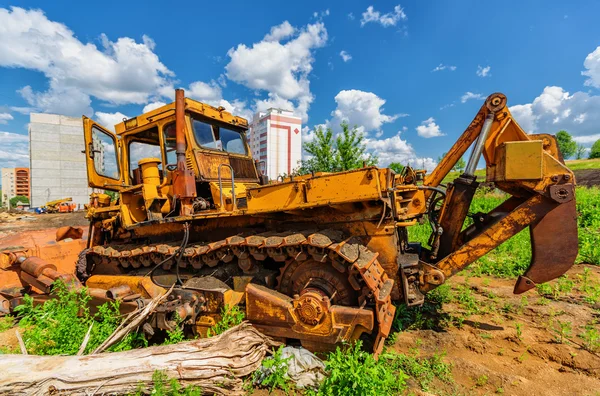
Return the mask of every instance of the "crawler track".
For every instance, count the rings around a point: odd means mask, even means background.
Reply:
[[[302,289],[303,285],[298,284],[298,280],[294,279],[295,269],[301,266],[309,260],[332,267],[315,272],[331,279],[339,276],[344,283],[347,281],[353,290],[359,297],[357,303],[362,307],[373,307],[378,326],[378,332],[375,341],[376,352],[381,350],[384,339],[388,336],[396,309],[391,300],[391,292],[395,281],[387,275],[377,259],[378,253],[373,252],[360,243],[357,238],[344,239],[341,232],[334,230],[325,230],[317,232],[311,231],[275,233],[271,232],[247,236],[233,236],[211,243],[187,245],[179,262],[180,269],[193,276],[203,276],[207,269],[217,269],[224,264],[237,265],[243,274],[252,275],[264,268],[267,260],[271,263],[279,263],[279,273],[275,289],[285,294],[292,295]],[[145,268],[149,269],[161,263],[162,269],[168,271],[174,269],[176,253],[180,250],[180,245],[162,244],[141,247],[129,245],[105,246],[96,246],[86,251],[86,259],[78,265],[78,276],[84,279],[95,272],[95,267],[120,267],[123,272],[139,272]],[[339,289],[340,295],[335,296],[337,304],[346,305],[353,301]]]

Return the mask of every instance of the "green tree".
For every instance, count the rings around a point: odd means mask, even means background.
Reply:
[[[584,146],[580,144],[577,145],[576,153],[575,155],[577,160],[583,159],[584,155],[586,150]]]
[[[320,126],[315,129],[315,136],[314,140],[305,144],[304,147],[305,151],[312,156],[309,160],[303,161],[300,168],[299,173],[304,174],[312,172],[331,172],[335,171],[336,165],[336,153],[334,147],[335,142],[331,128],[324,129]]]
[[[24,203],[29,203],[29,201],[28,197],[24,196],[14,196],[9,200],[10,204],[11,209],[12,208],[16,207],[19,202]]]
[[[461,156],[452,169],[454,171],[458,171],[460,172],[464,170],[466,166],[466,162]],[[439,156],[437,160],[439,164],[443,159],[447,154],[447,152],[445,152],[440,156]]]
[[[600,139],[598,139],[593,145],[592,147],[589,155],[589,159],[595,159],[600,158]]]
[[[305,144],[304,148],[311,158],[300,162],[300,168],[295,172],[298,174],[305,174],[313,172],[334,172],[355,169],[362,167],[364,162],[367,166],[372,166],[376,165],[378,161],[377,157],[370,154],[366,155],[366,146],[364,140],[364,136],[359,131],[357,127],[350,128],[347,123],[341,123],[342,133],[334,138],[332,128],[323,129],[322,127],[316,127],[314,140]]]
[[[360,168],[364,163],[368,166],[372,166],[377,164],[377,158],[372,156],[371,154],[365,155],[366,147],[364,141],[364,135],[358,131],[356,126],[350,129],[346,122],[341,122],[342,132],[337,138],[335,143],[336,155],[336,160],[337,170],[343,171]]]
[[[561,129],[556,135],[557,143],[560,150],[564,158],[565,159],[569,158],[575,155],[577,151],[577,144],[569,133]]]
[[[398,162],[393,162],[388,165],[388,168],[392,169],[394,172],[398,174],[402,172],[405,166]]]

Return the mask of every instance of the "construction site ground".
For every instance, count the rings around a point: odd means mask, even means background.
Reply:
[[[469,395],[501,394],[516,395],[600,395],[600,355],[585,349],[586,340],[579,337],[590,324],[600,331],[596,323],[600,317],[600,302],[591,303],[583,282],[600,287],[600,266],[578,264],[569,271],[566,286],[551,282],[550,289],[556,293],[544,297],[534,289],[522,295],[513,295],[514,280],[469,276],[468,271],[449,280],[447,291],[450,301],[437,306],[429,305],[406,322],[407,329],[395,333],[388,342],[388,350],[405,354],[418,354],[424,357],[443,353],[443,361],[451,365],[452,380],[447,382],[436,379],[423,391],[414,378],[409,380],[410,389],[406,394]],[[77,213],[36,215],[21,213],[0,217],[0,244],[3,237],[17,233],[58,227],[66,225],[87,226],[82,212]],[[0,334],[0,345],[18,345],[13,328]],[[256,389],[254,395],[269,394],[264,390]],[[275,390],[272,394],[284,394]]]

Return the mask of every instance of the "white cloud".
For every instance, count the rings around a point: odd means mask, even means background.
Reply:
[[[251,120],[253,115],[251,110],[247,108],[247,105],[245,101],[236,99],[231,102],[223,98],[221,86],[214,81],[207,83],[201,81],[197,81],[190,84],[189,88],[186,91],[186,96],[210,105],[216,107],[222,106],[229,112],[235,115]]]
[[[367,150],[377,156],[379,160],[379,166],[386,167],[392,162],[398,162],[404,165],[410,165],[416,168],[424,168],[430,171],[438,164],[431,158],[426,158],[418,157],[413,147],[405,140],[401,139],[401,132],[398,132],[395,136],[383,139],[365,139]]]
[[[461,103],[464,103],[471,99],[482,100],[486,98],[482,96],[482,95],[478,93],[466,92],[465,94],[461,96]]]
[[[90,96],[112,104],[145,103],[162,87],[168,85],[173,73],[162,63],[154,52],[155,42],[143,35],[141,44],[128,37],[122,37],[113,42],[104,34],[100,35],[101,49],[92,43],[82,43],[68,27],[63,24],[49,20],[41,10],[27,10],[13,6],[10,10],[0,8],[0,67],[24,68],[41,72],[49,79],[49,89],[44,92],[35,92],[28,85],[19,91],[30,105],[43,111],[58,112],[71,115],[90,113]]]
[[[1,167],[11,168],[16,167],[29,167],[29,141],[28,136],[9,132],[0,131],[0,141],[3,143],[0,146],[0,161]]]
[[[114,131],[114,126],[119,123],[123,122],[125,120],[131,118],[125,115],[120,112],[110,113],[100,112],[96,112],[94,116],[98,123],[112,131]]]
[[[581,136],[576,136],[572,138],[574,139],[577,143],[590,145],[597,141],[598,140],[600,140],[600,134],[593,134],[595,135]]]
[[[344,50],[343,49],[340,53],[340,55],[345,63],[346,62],[351,61],[352,57],[349,53]]]
[[[367,132],[375,130],[379,130],[384,123],[390,123],[394,121],[399,117],[409,116],[407,114],[389,115],[383,114],[384,109],[382,107],[386,101],[373,93],[352,89],[354,90],[342,90],[334,97],[338,107],[330,114],[334,117],[333,125],[339,125],[340,122],[345,121],[351,126],[356,125],[363,128]]]
[[[272,27],[269,34],[264,37],[264,41],[276,41],[278,42],[291,36],[296,32],[296,28],[294,27],[286,20],[282,24]]]
[[[561,130],[567,130],[580,144],[591,144],[599,137],[600,113],[600,96],[579,91],[572,94],[557,86],[547,86],[540,95],[530,103],[511,106],[510,111],[521,127],[528,133],[549,133],[554,134]]]
[[[190,84],[188,90],[186,91],[186,95],[191,98],[205,102],[211,102],[220,101],[222,98],[222,92],[221,88],[218,84],[213,81],[210,83],[206,83],[201,81],[197,81]]]
[[[9,120],[10,121],[14,119],[14,118],[10,113],[6,113],[2,112],[1,114],[0,112],[0,124],[7,124]]]
[[[348,19],[350,20],[354,20],[355,18],[354,14],[352,12],[348,14],[347,15]]]
[[[166,105],[166,103],[159,101],[155,102],[153,102],[149,103],[143,107],[142,113],[146,113],[156,109],[165,105]]]
[[[458,68],[456,66],[452,65],[445,65],[441,63],[433,69],[432,72],[436,72],[446,70],[454,71]]]
[[[416,128],[418,135],[425,138],[429,138],[443,136],[445,135],[440,128],[436,123],[434,118],[432,116],[426,120],[422,121],[421,125]]]
[[[317,49],[324,46],[328,38],[327,31],[323,22],[319,21],[300,29],[295,29],[291,37],[276,32],[285,31],[284,24],[278,26],[274,33],[273,29],[263,40],[248,47],[244,43],[227,51],[231,61],[226,65],[226,75],[231,80],[244,85],[250,89],[267,91],[269,97],[268,101],[285,100],[293,103],[295,112],[306,122],[308,118],[308,109],[313,100],[309,85],[309,76],[314,61],[313,52]],[[283,41],[284,36],[289,41]]]
[[[89,95],[74,87],[61,87],[55,82],[51,80],[49,89],[44,92],[34,92],[30,86],[25,86],[18,91],[21,95],[34,110],[44,112],[61,114],[73,116],[90,115],[94,114],[91,105],[91,99]]]
[[[587,55],[584,61],[584,67],[587,69],[584,71],[580,73],[589,78],[583,83],[587,86],[592,86],[596,88],[600,88],[600,45],[594,51]]]
[[[407,16],[403,9],[400,5],[396,5],[393,11],[382,15],[379,11],[375,11],[373,6],[369,6],[366,11],[362,13],[361,26],[371,22],[380,24],[384,27],[396,26],[399,21],[403,21],[407,20]]]
[[[477,76],[482,77],[487,77],[491,76],[490,69],[491,71],[491,66],[487,65],[489,66],[482,67],[479,64],[476,72]]]

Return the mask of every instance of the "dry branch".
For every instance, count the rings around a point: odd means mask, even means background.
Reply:
[[[129,314],[127,318],[123,320],[116,330],[99,346],[91,354],[96,354],[104,351],[113,345],[117,343],[133,330],[137,329],[140,325],[149,315],[153,313],[156,307],[166,300],[174,288],[172,286],[165,294],[158,296],[151,300],[149,304],[140,310],[137,310]]]
[[[116,393],[121,394],[133,392],[142,384],[148,387],[152,382],[152,374],[157,370],[163,371],[171,378],[178,378],[183,385],[198,385],[206,392],[221,395],[234,395],[243,394],[241,377],[249,375],[259,367],[267,351],[275,345],[273,341],[259,332],[248,323],[243,323],[218,336],[210,338],[190,341],[172,345],[159,346],[114,353],[106,353],[84,356],[64,356],[0,355],[0,394],[23,395],[45,395],[50,394],[73,395],[84,395],[97,391],[104,394]]]

